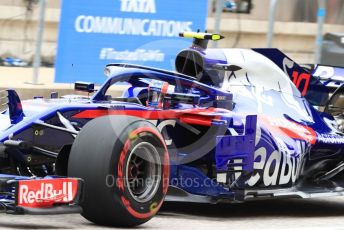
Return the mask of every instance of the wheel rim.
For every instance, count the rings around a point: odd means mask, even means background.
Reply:
[[[141,142],[134,147],[129,156],[126,167],[126,172],[125,179],[128,190],[132,197],[138,202],[143,203],[149,201],[156,193],[159,187],[161,179],[161,172],[162,168],[159,154],[155,147],[151,144],[147,142]]]

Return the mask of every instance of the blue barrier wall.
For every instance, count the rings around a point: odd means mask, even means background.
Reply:
[[[61,10],[55,80],[57,82],[72,82],[79,80],[100,83],[104,81],[103,72],[104,66],[109,63],[128,63],[146,65],[170,70],[174,70],[174,60],[177,52],[191,44],[191,40],[186,40],[178,37],[178,32],[204,30],[208,11],[208,0],[91,0],[63,0]]]

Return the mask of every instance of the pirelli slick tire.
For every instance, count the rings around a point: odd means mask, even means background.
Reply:
[[[72,147],[68,164],[68,176],[81,178],[85,181],[84,200],[82,204],[83,211],[82,215],[87,219],[97,224],[124,227],[130,227],[142,224],[149,220],[157,213],[163,202],[168,188],[169,168],[169,158],[164,141],[160,133],[154,125],[147,121],[133,117],[123,116],[105,116],[90,121],[79,133]]]

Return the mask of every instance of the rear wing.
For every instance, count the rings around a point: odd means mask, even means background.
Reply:
[[[312,71],[312,75],[318,78],[332,93],[342,85],[344,84],[344,67],[340,67],[321,65],[315,65]]]

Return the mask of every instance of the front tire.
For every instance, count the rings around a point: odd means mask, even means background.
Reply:
[[[86,124],[77,137],[72,147],[68,164],[68,176],[82,178],[85,182],[85,191],[84,202],[82,203],[83,211],[82,215],[87,219],[97,224],[127,227],[137,226],[144,223],[153,217],[157,212],[162,204],[167,191],[169,174],[169,160],[167,150],[163,139],[157,128],[148,121],[126,116],[105,116],[93,120]]]

